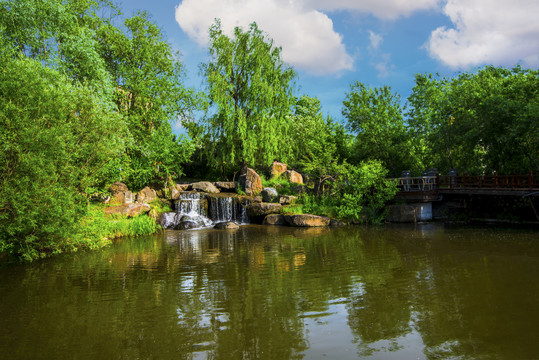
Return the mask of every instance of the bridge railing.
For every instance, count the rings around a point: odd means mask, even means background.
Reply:
[[[539,177],[530,172],[528,175],[490,175],[472,176],[466,175],[442,176],[402,177],[397,179],[397,185],[400,191],[409,192],[424,191],[434,191],[440,189],[472,189],[476,188],[483,189],[539,189]]]
[[[527,175],[491,175],[471,176],[467,175],[451,176],[439,176],[438,187],[447,189],[470,188],[503,189],[530,189],[539,188],[539,178],[532,173],[531,173]]]

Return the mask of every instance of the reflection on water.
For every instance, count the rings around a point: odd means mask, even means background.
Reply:
[[[9,354],[10,359],[355,359],[534,359],[539,352],[539,330],[536,324],[539,319],[539,246],[537,232],[494,229],[448,229],[432,223],[420,226],[394,226],[382,228],[302,229],[279,227],[246,226],[234,231],[169,231],[157,236],[126,239],[103,251],[63,257],[30,265],[0,269],[0,354]]]

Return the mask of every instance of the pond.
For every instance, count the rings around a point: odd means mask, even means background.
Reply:
[[[286,227],[245,226],[236,231],[203,230],[187,231],[167,231],[159,235],[125,239],[102,251],[68,255],[28,265],[12,266],[0,270],[0,352],[7,359],[505,359],[530,359],[539,357],[539,239],[538,231],[468,228],[447,228],[439,224],[400,226],[302,229]]]

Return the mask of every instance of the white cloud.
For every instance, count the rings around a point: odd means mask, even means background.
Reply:
[[[373,51],[374,51],[378,50],[380,46],[383,41],[383,39],[382,35],[374,33],[374,32],[369,30],[369,38],[370,42],[369,49]]]
[[[539,21],[537,20],[539,12],[539,1],[535,0],[449,0],[445,6],[444,12],[451,20],[455,27],[450,29],[441,27],[432,32],[427,47],[431,56],[454,68],[465,68],[475,65],[487,64],[511,66],[519,62],[528,67],[539,67]]]
[[[282,47],[284,61],[298,68],[304,69],[316,74],[329,74],[353,69],[353,59],[346,49],[341,35],[334,30],[332,20],[322,11],[349,11],[372,14],[383,19],[394,19],[418,11],[434,8],[441,0],[278,0],[183,0],[176,9],[176,20],[185,33],[202,45],[208,45],[208,29],[216,17],[221,19],[223,30],[230,35],[235,26],[241,26],[245,28],[254,21],[275,40],[276,44]]]
[[[282,55],[285,62],[316,74],[327,74],[353,69],[353,59],[347,52],[343,43],[341,35],[334,31],[332,20],[325,14],[316,10],[305,8],[292,0],[184,0],[176,9],[176,19],[183,31],[202,45],[206,45],[208,41],[208,28],[213,23],[215,18],[220,18],[224,32],[231,35],[234,27],[239,25],[245,28],[255,20],[260,28],[269,34],[283,50]]]
[[[315,8],[322,10],[336,11],[340,10],[349,11],[354,11],[362,13],[369,13],[381,19],[395,19],[404,16],[408,16],[415,12],[434,9],[438,7],[440,0],[300,0]]]

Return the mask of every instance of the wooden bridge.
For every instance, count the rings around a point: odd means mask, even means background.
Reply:
[[[531,172],[526,175],[489,175],[475,176],[463,175],[408,177],[403,177],[396,179],[399,190],[395,197],[396,203],[403,201],[410,206],[415,207],[417,213],[425,214],[426,220],[432,211],[434,219],[443,212],[469,211],[468,217],[477,215],[481,213],[492,218],[503,217],[509,212],[518,211],[520,214],[510,214],[539,226],[539,208],[536,203],[539,198],[539,177]],[[529,204],[524,207],[530,210],[523,209],[523,204]]]
[[[433,176],[411,177],[403,177],[396,179],[399,190],[397,197],[405,199],[409,201],[434,201],[439,200],[441,195],[448,194],[487,195],[532,196],[539,196],[539,177],[530,172],[528,175],[491,175],[471,176],[467,175],[443,176],[439,175]]]

